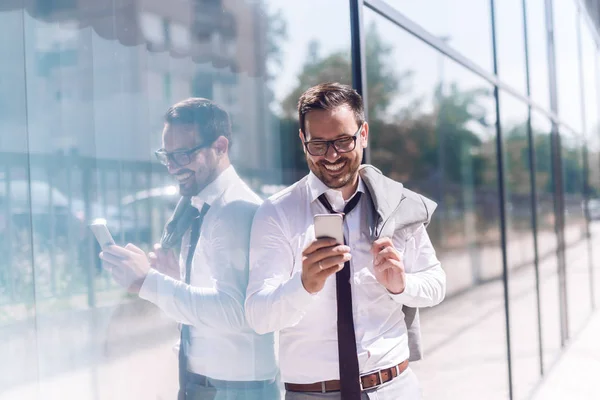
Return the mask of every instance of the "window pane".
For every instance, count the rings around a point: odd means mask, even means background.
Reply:
[[[562,173],[564,185],[565,219],[565,255],[569,333],[571,337],[577,333],[591,312],[591,301],[589,267],[590,263],[586,234],[587,229],[584,208],[583,186],[584,182],[583,137],[563,127],[561,127],[561,139]]]
[[[531,98],[537,103],[546,108],[550,108],[548,65],[547,44],[547,32],[545,20],[545,0],[527,0],[526,4],[527,20],[528,44],[528,53],[530,73],[530,86]]]
[[[540,290],[540,306],[542,333],[542,340],[544,367],[546,372],[554,362],[560,351],[561,341],[559,290],[556,226],[556,216],[554,206],[554,182],[552,173],[551,142],[552,125],[548,118],[539,113],[532,112],[532,129],[535,139],[535,167],[537,196],[538,246]]]
[[[35,380],[39,376],[38,367],[36,339],[36,331],[35,284],[32,257],[34,239],[38,239],[39,235],[32,234],[31,223],[32,218],[48,218],[47,207],[37,208],[37,204],[46,202],[46,198],[39,198],[33,203],[28,189],[30,181],[27,152],[29,146],[27,135],[26,81],[24,60],[23,23],[23,12],[18,10],[0,13],[0,52],[4,60],[0,65],[2,76],[0,80],[0,209],[0,250],[3,254],[0,258],[0,329],[3,339],[0,343],[0,352],[3,356],[0,366],[3,372],[0,381],[0,393],[10,393],[30,379]],[[37,392],[35,386],[20,392],[20,398],[27,400],[37,398]],[[10,55],[10,62],[6,62],[6,55]],[[48,194],[48,186],[41,188]]]
[[[498,64],[498,74],[501,79],[522,94],[526,94],[526,79],[525,46],[523,30],[523,9],[521,0],[504,0],[494,2],[495,6],[497,52]]]
[[[530,165],[527,118],[528,114],[527,106],[508,94],[501,92],[500,99],[503,139],[507,219],[507,251],[509,271],[509,297],[512,366],[513,376],[513,394],[515,399],[527,399],[540,377],[540,363],[539,350],[537,296],[534,257],[534,240],[532,226],[531,186]]]
[[[489,1],[469,0],[456,0],[451,2],[439,0],[416,1],[408,0],[385,0],[389,4],[436,36],[485,69],[491,72],[493,71],[493,64],[491,32],[491,14]],[[468,14],[468,23],[465,23],[465,18]]]
[[[555,53],[557,72],[558,115],[564,120],[574,129],[580,132],[582,127],[581,122],[581,97],[580,68],[578,51],[577,28],[578,19],[576,7],[574,1],[553,1]]]
[[[505,324],[500,243],[494,117],[492,89],[487,83],[396,26],[367,10],[365,17],[367,45],[380,50],[369,54],[367,67],[371,150],[372,163],[389,176],[402,182],[409,188],[432,198],[439,204],[428,231],[447,274],[447,298],[440,306],[422,310],[421,320],[425,358],[413,366],[422,384],[425,397],[439,399],[461,398],[467,389],[474,396],[489,399],[505,399],[508,394]],[[438,367],[457,357],[465,361],[460,370]],[[466,383],[461,377],[477,374],[477,382]],[[388,90],[375,90],[384,87]]]
[[[593,34],[582,17],[581,22],[582,59],[584,89],[584,94],[586,137],[587,141],[596,141],[600,140],[599,136],[600,132],[600,111],[598,101],[598,93],[597,74],[598,66],[596,58],[597,50]],[[593,169],[598,169],[596,164]]]

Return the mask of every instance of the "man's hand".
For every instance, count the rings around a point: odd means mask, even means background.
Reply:
[[[110,272],[113,277],[119,284],[132,293],[138,293],[150,269],[150,264],[146,255],[141,249],[132,244],[127,244],[124,248],[116,245],[112,245],[100,253],[100,257],[103,261],[103,267]]]
[[[303,251],[302,277],[302,283],[305,289],[312,294],[317,293],[323,289],[326,279],[343,268],[345,262],[351,259],[350,248],[344,245],[338,245],[334,239],[326,238],[318,239],[313,242]]]
[[[394,246],[390,238],[380,238],[373,243],[372,250],[374,258],[374,270],[377,281],[383,285],[387,290],[393,294],[399,294],[404,291],[406,284],[406,275],[403,261],[401,255]]]
[[[148,258],[150,262],[150,266],[160,272],[174,279],[179,280],[181,279],[180,267],[176,257],[172,249],[163,249],[160,244],[155,244],[153,252],[148,253]]]

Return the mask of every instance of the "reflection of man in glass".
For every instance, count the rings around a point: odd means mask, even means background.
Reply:
[[[273,335],[257,335],[245,322],[243,305],[247,281],[249,235],[253,216],[261,201],[240,178],[230,163],[228,153],[231,142],[231,126],[228,113],[207,99],[192,98],[174,105],[167,112],[162,136],[163,148],[155,152],[158,158],[178,181],[182,197],[173,216],[167,225],[160,245],[155,245],[155,252],[148,255],[131,243],[124,247],[112,246],[100,254],[105,266],[117,281],[143,298],[157,305],[168,315],[182,324],[180,352],[180,399],[279,399],[279,390],[276,380],[277,370],[274,358]],[[178,263],[170,247],[181,238],[181,255]]]
[[[405,188],[399,183],[387,178],[372,166],[361,166],[363,150],[367,145],[369,127],[364,118],[362,99],[351,87],[334,83],[318,85],[306,91],[299,100],[300,139],[303,143],[310,172],[308,176],[263,203],[255,216],[251,235],[250,274],[246,303],[246,314],[250,325],[260,333],[279,331],[279,356],[281,372],[286,388],[286,399],[333,399],[354,400],[367,399],[412,400],[421,398],[418,382],[408,364],[411,351],[409,341],[410,311],[402,306],[417,307],[432,306],[442,301],[445,293],[445,276],[425,229],[435,206],[433,202]],[[327,237],[316,238],[317,224],[315,214],[341,213],[344,244]]]

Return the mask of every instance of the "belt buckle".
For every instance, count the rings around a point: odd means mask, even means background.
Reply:
[[[383,380],[381,372],[381,370],[378,370],[377,375],[378,373],[379,383],[374,386],[376,388],[382,385],[383,384]]]
[[[383,384],[383,379],[382,375],[381,370],[378,370],[377,373],[378,379],[378,383],[366,389],[374,389],[377,388]],[[363,386],[363,383],[362,378],[368,375],[364,375],[359,377],[359,382],[361,391],[364,391],[365,389]]]

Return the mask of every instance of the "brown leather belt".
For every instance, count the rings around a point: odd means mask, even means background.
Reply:
[[[409,361],[407,359],[398,365],[369,374],[360,376],[361,389],[364,390],[374,388],[395,378],[404,372],[408,368]],[[285,388],[287,391],[298,392],[320,392],[322,393],[340,391],[340,380],[330,380],[326,381],[308,384],[303,384],[285,383]]]

